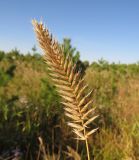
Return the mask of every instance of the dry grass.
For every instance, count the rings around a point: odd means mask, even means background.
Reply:
[[[46,148],[43,141],[41,137],[38,138],[40,144],[39,146],[39,150],[38,154],[37,159],[38,160],[41,158],[43,158],[43,160],[60,160],[62,158],[60,153],[61,151],[60,147],[57,154],[55,154],[53,150],[52,154],[50,154],[49,147],[46,149]],[[81,160],[81,158],[79,154],[72,148],[69,146],[67,146],[67,150],[69,151],[64,153],[66,154],[68,158],[73,158],[75,160]]]
[[[53,38],[49,33],[49,32],[44,26],[42,23],[39,23],[35,20],[33,20],[33,24],[35,32],[41,48],[43,49],[45,62],[47,63],[49,71],[49,75],[50,75],[54,83],[54,84],[57,88],[58,93],[60,94],[63,99],[62,104],[64,104],[65,115],[69,118],[68,124],[72,129],[75,134],[77,139],[85,141],[87,150],[88,160],[90,160],[90,156],[89,152],[88,141],[89,136],[93,134],[97,129],[90,129],[89,125],[99,116],[94,116],[94,108],[92,108],[92,95],[93,91],[92,91],[87,94],[85,94],[86,88],[87,90],[87,86],[84,82],[84,78],[81,78],[81,73],[79,72],[75,72],[76,65],[74,64],[73,63],[72,59],[69,55],[65,56],[63,52],[63,50],[59,45],[57,41],[53,39]]]
[[[55,154],[53,150],[52,156],[51,153],[50,155],[49,148],[47,148],[47,152],[46,154],[46,149],[42,139],[41,137],[37,138],[39,139],[39,144],[40,142],[38,157],[37,155],[37,160],[40,160],[38,159],[43,158],[43,160],[60,160],[60,148],[58,154]]]

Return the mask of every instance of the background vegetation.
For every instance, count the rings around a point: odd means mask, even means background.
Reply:
[[[32,54],[22,54],[16,49],[13,50],[7,53],[0,51],[0,156],[0,160],[11,156],[16,157],[20,156],[20,159],[37,159],[39,152],[39,144],[38,137],[42,137],[43,140],[49,154],[60,152],[62,159],[66,158],[67,145],[76,150],[75,145],[76,143],[73,137],[71,130],[67,127],[62,107],[60,103],[60,98],[57,93],[48,76],[47,67],[42,58],[37,52],[36,48],[32,47]],[[91,155],[95,157],[95,160],[139,160],[139,63],[133,64],[118,64],[112,63],[110,64],[106,61],[102,59],[97,62],[92,62],[89,66],[89,62],[85,61],[85,62],[80,61],[80,53],[76,51],[76,49],[72,47],[69,39],[64,39],[63,44],[65,50],[65,54],[70,53],[77,64],[77,70],[80,70],[85,75],[85,79],[89,85],[89,87],[94,89],[94,106],[100,116],[95,125],[99,126],[99,131],[90,138],[89,142],[92,149]],[[85,159],[85,151],[81,141],[80,143],[78,151],[83,159]]]

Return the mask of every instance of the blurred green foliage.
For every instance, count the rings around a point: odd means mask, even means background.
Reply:
[[[75,140],[72,138],[73,134],[67,126],[63,112],[62,106],[60,103],[60,98],[48,75],[47,67],[42,58],[37,52],[37,50],[34,46],[32,50],[33,54],[21,54],[16,48],[8,53],[0,51],[0,153],[4,158],[12,154],[14,149],[18,148],[20,150],[22,159],[36,159],[39,149],[39,144],[37,139],[40,135],[49,146],[54,146],[54,152],[57,152],[59,145],[62,150],[61,154],[63,155],[67,145],[75,146]],[[65,39],[62,44],[65,49],[65,54],[70,53],[77,64],[79,64],[77,70],[83,69],[86,81],[89,85],[89,88],[94,88],[94,106],[96,107],[96,111],[100,116],[97,122],[92,125],[100,127],[99,131],[90,138],[89,142],[92,149],[92,156],[94,156],[96,160],[120,160],[139,159],[139,106],[138,108],[139,100],[139,63],[133,64],[118,64],[112,63],[110,64],[106,61],[102,59],[89,65],[88,61],[82,62],[80,60],[80,53],[76,51],[76,49],[71,46],[71,42],[69,39]],[[85,160],[85,151],[83,148],[82,141],[79,144],[79,152]],[[55,143],[53,145],[53,138],[55,139]]]

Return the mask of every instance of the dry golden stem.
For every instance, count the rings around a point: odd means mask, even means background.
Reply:
[[[62,49],[56,40],[50,35],[48,30],[44,27],[43,22],[39,23],[35,20],[33,20],[33,24],[35,32],[41,48],[42,48],[45,54],[44,53],[44,58],[48,66],[48,70],[50,71],[50,75],[56,87],[58,92],[63,99],[62,104],[64,104],[65,115],[70,119],[68,123],[68,125],[72,128],[74,133],[77,135],[79,140],[82,140],[86,142],[86,146],[88,158],[88,160],[90,160],[89,150],[88,143],[88,137],[94,133],[97,129],[88,130],[89,126],[89,125],[98,117],[93,115],[94,111],[94,110],[91,106],[93,101],[92,101],[91,97],[92,95],[92,91],[85,95],[85,91],[87,87],[85,84],[80,72],[76,73],[75,71],[76,65],[73,65],[72,59],[69,55],[65,56],[63,51]]]

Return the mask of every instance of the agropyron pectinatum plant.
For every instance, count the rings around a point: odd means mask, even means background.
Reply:
[[[38,41],[44,53],[44,59],[48,66],[49,74],[56,87],[58,92],[62,98],[62,102],[60,102],[64,105],[65,115],[70,119],[67,123],[72,129],[75,134],[77,135],[77,139],[85,141],[86,145],[88,160],[90,160],[90,157],[88,143],[88,137],[94,133],[97,129],[90,129],[89,125],[99,116],[94,116],[94,108],[92,108],[92,95],[93,91],[90,92],[86,94],[85,89],[86,91],[87,86],[84,81],[84,79],[81,75],[80,71],[76,72],[75,73],[76,65],[77,64],[73,64],[72,57],[71,58],[69,54],[65,56],[62,48],[58,43],[52,36],[49,32],[47,28],[45,28],[42,22],[39,23],[35,20],[32,21],[37,38]]]

